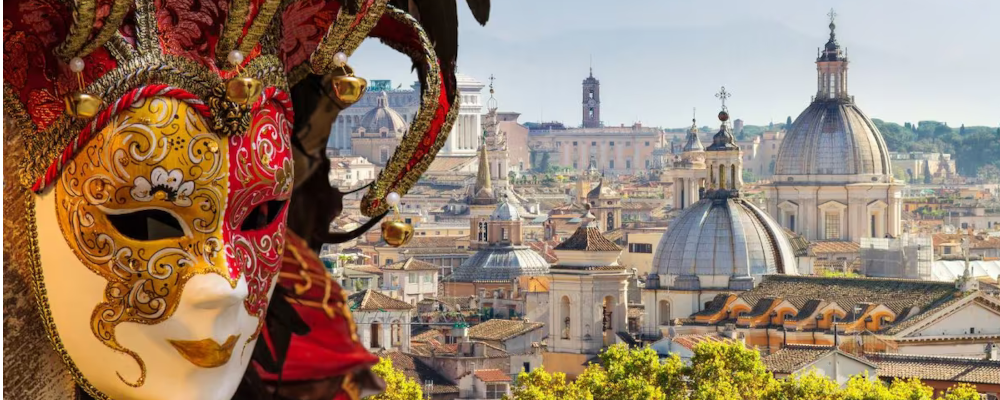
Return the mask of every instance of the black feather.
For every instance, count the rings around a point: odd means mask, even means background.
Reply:
[[[411,0],[416,5],[418,19],[432,43],[436,54],[445,70],[454,71],[454,66],[457,60],[458,44],[458,18],[456,1],[450,0]],[[454,87],[448,87],[450,96],[453,93]],[[446,85],[452,83],[446,81]]]
[[[467,3],[475,19],[480,25],[485,26],[489,20],[490,8],[490,0],[467,0]]]

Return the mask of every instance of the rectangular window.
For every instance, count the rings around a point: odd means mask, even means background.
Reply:
[[[615,168],[614,163],[614,161],[612,160],[610,161],[609,162],[609,169],[613,169]]]
[[[876,228],[876,215],[871,215],[870,219],[871,219],[870,223],[871,237],[877,237]]]
[[[646,141],[644,145],[647,147],[650,146],[650,142],[648,141]]]
[[[840,239],[840,216],[838,212],[833,212],[827,211],[824,216],[825,224],[825,238],[828,240],[833,240]]]
[[[614,141],[610,141],[609,144],[610,146],[614,146],[614,144],[615,146]]]
[[[573,141],[572,144],[573,146],[577,146],[578,144],[578,142],[577,141]]]
[[[424,283],[428,283],[432,282],[432,274],[425,274],[423,279]]]
[[[509,231],[505,228],[501,228],[501,232],[502,240],[510,240],[509,235]]]
[[[523,371],[526,373],[530,373],[531,369],[530,366],[530,362],[524,362],[523,365]]]
[[[789,229],[790,230],[794,232],[795,231],[795,227],[796,217],[793,213],[793,215],[789,215],[788,219],[788,223]]]
[[[632,168],[631,161],[632,160],[626,160],[626,169],[630,169]]]
[[[646,243],[629,243],[629,253],[652,253],[652,244]]]
[[[576,161],[573,162],[573,167],[574,169],[578,169],[578,162]]]
[[[415,273],[409,273],[408,276],[408,282],[411,283],[417,283],[417,278]]]
[[[597,142],[596,141],[592,141],[591,146],[596,146],[597,144]]]
[[[626,141],[628,142],[625,142],[626,147],[627,146],[631,146],[631,142],[630,141]]]
[[[487,384],[486,387],[485,399],[499,399],[503,398],[506,393],[507,384]]]

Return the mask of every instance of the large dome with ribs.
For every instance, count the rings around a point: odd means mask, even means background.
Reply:
[[[881,134],[871,120],[853,102],[840,99],[814,101],[796,119],[781,144],[775,165],[775,175],[891,175],[890,162],[887,149]]]
[[[763,211],[748,201],[738,197],[725,198],[720,196],[713,198],[705,198],[686,209],[671,224],[659,243],[653,260],[654,270],[660,277],[660,286],[677,286],[686,279],[696,283],[698,276],[729,277],[729,285],[734,289],[747,289],[733,286],[742,281],[752,286],[751,276],[758,283],[765,274],[798,274],[792,246],[780,226]],[[671,284],[672,278],[680,278]]]

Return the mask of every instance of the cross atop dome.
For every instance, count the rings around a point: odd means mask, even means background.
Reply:
[[[495,77],[492,73],[489,78],[490,83],[489,84],[489,92],[490,96],[487,102],[487,107],[489,112],[493,112],[497,110],[498,106],[498,103],[494,96],[495,91],[494,86]]]
[[[727,111],[727,107],[726,107],[725,103],[728,98],[732,96],[730,92],[727,92],[724,86],[722,86],[719,92],[715,94],[716,98],[720,99],[721,103],[721,109],[723,112]]]

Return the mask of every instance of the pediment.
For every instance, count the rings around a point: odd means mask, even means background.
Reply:
[[[929,315],[923,316],[919,322],[900,332],[900,336],[906,337],[979,335],[988,334],[1000,334],[1000,300],[979,294],[969,296],[947,307],[937,310],[931,310]]]

